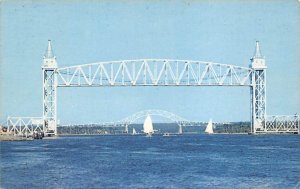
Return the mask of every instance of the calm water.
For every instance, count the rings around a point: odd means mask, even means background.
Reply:
[[[169,137],[155,136],[151,138],[140,136],[95,136],[61,137],[55,140],[51,139],[20,142],[1,142],[1,188],[300,188],[300,135],[261,135],[257,136],[239,135],[181,135],[183,136]]]

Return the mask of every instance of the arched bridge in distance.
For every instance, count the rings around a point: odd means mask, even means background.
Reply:
[[[179,129],[178,128],[178,133],[183,133],[183,127],[192,126],[200,126],[200,124],[204,125],[204,122],[190,121],[180,116],[165,110],[158,110],[153,109],[149,110],[145,110],[137,112],[121,120],[114,122],[108,122],[98,123],[86,124],[83,126],[92,126],[111,127],[124,127],[124,132],[128,134],[128,127],[132,124],[136,123],[136,121],[147,116],[147,115],[154,116],[159,116],[165,118],[178,125]],[[75,125],[64,125],[67,126],[77,126]]]

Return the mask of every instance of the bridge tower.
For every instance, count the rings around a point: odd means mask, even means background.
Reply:
[[[256,47],[254,56],[249,60],[251,60],[251,64],[250,66],[253,70],[251,77],[251,85],[250,89],[251,95],[251,111],[252,119],[251,117],[252,127],[252,132],[255,133],[258,131],[265,131],[266,103],[266,71],[267,67],[265,61],[265,57],[263,56],[262,55],[260,50],[259,41],[256,41]]]
[[[48,45],[47,50],[43,58],[42,72],[43,74],[43,124],[44,132],[49,133],[53,133],[51,134],[57,135],[57,98],[56,100],[57,92],[57,78],[56,73],[57,65],[56,58],[53,53],[52,51],[51,40],[48,40]]]

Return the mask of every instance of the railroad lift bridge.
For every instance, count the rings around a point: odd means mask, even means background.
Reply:
[[[177,87],[184,86],[191,86],[195,87],[208,86],[212,86],[227,87],[231,86],[240,87],[250,87],[251,121],[251,133],[300,133],[299,115],[293,115],[271,116],[266,113],[267,108],[266,103],[266,72],[267,68],[265,58],[261,53],[258,40],[256,43],[255,53],[251,60],[250,67],[245,67],[204,61],[161,59],[149,59],[127,60],[100,62],[59,68],[55,57],[52,51],[51,41],[49,39],[47,50],[43,60],[42,70],[43,76],[43,113],[42,117],[8,117],[7,120],[8,131],[18,135],[29,135],[36,131],[57,135],[57,127],[58,123],[57,114],[57,89],[68,87],[108,87],[117,86],[122,87],[145,86],[157,86],[168,87],[173,86]],[[128,124],[123,126],[128,129]]]

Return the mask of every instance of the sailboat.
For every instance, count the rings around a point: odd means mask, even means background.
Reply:
[[[209,134],[213,134],[214,133],[213,128],[212,120],[210,119],[205,130],[205,133]]]
[[[144,122],[143,127],[143,132],[147,135],[145,136],[151,137],[154,132],[153,127],[152,121],[150,115],[148,114]]]
[[[136,128],[133,128],[132,133],[132,135],[136,135],[137,133],[135,129]]]

